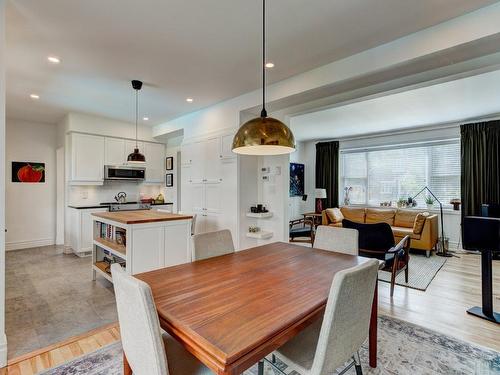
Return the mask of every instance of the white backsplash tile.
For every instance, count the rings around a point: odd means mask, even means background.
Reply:
[[[127,201],[139,201],[142,193],[147,198],[151,197],[155,198],[159,193],[163,193],[165,196],[165,188],[161,185],[150,185],[142,183],[140,184],[132,182],[123,182],[117,181],[115,182],[107,182],[102,186],[69,186],[68,193],[68,203],[74,205],[92,205],[104,202],[113,202],[116,194],[123,191],[127,194]]]

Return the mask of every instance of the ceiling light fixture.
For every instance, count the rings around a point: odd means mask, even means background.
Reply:
[[[193,101],[193,98],[186,98],[186,101],[190,103],[194,102]]]
[[[136,96],[135,105],[136,109],[135,114],[136,139],[136,143],[134,151],[128,155],[127,162],[133,164],[144,164],[146,161],[145,156],[139,152],[138,143],[138,112],[139,114],[138,107],[138,94],[142,87],[143,83],[138,80],[131,81],[133,89],[136,90]]]
[[[30,98],[33,99],[37,100],[40,99],[40,96],[36,94],[30,94]]]
[[[149,119],[149,117],[143,117],[144,122],[145,121],[148,121]]]
[[[268,68],[274,68],[275,64],[273,62],[269,62],[265,64],[265,67]]]
[[[265,0],[261,3],[263,8],[262,13],[263,20],[262,27],[262,63],[261,67],[262,71],[262,108],[260,117],[252,119],[241,126],[234,137],[231,150],[235,153],[245,155],[275,155],[288,154],[295,151],[295,141],[292,131],[283,123],[276,118],[267,117],[267,112],[265,108],[266,68],[266,58],[265,54],[266,50],[265,39]]]
[[[47,59],[50,63],[57,64],[61,63],[60,62],[60,59],[58,57],[54,56],[48,56]]]

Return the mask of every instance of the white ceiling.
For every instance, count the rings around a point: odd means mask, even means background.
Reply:
[[[446,123],[496,114],[500,114],[500,71],[487,73],[449,82],[368,100],[298,116],[291,118],[291,127],[296,139],[300,141],[338,138],[437,124]]]
[[[91,0],[79,1],[57,0],[9,0],[7,8],[7,117],[55,123],[68,111],[81,111],[123,120],[133,120],[133,94],[129,80],[140,79],[147,83],[141,95],[142,114],[150,117],[153,125],[255,89],[259,87],[261,2],[246,0],[189,1],[183,0]],[[372,1],[360,0],[274,0],[268,2],[268,55],[276,65],[269,76],[271,83],[398,38],[495,2],[491,0],[421,0],[417,1],[383,0]],[[63,61],[59,66],[49,65],[46,60],[48,54],[58,55]],[[38,93],[42,99],[35,101],[29,98],[29,93]],[[195,103],[186,103],[185,97],[194,97]]]

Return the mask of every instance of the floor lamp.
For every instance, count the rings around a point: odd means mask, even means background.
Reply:
[[[427,191],[439,204],[440,209],[441,229],[441,252],[436,252],[436,255],[446,257],[453,257],[454,255],[448,252],[448,251],[445,247],[444,234],[444,230],[443,209],[442,204],[440,201],[426,185],[425,187],[420,190],[412,199],[413,202],[417,196],[418,197],[422,192]]]

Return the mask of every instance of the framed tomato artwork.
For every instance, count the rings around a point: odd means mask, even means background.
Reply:
[[[45,163],[35,162],[16,162],[12,161],[12,182],[19,183],[45,183]]]

